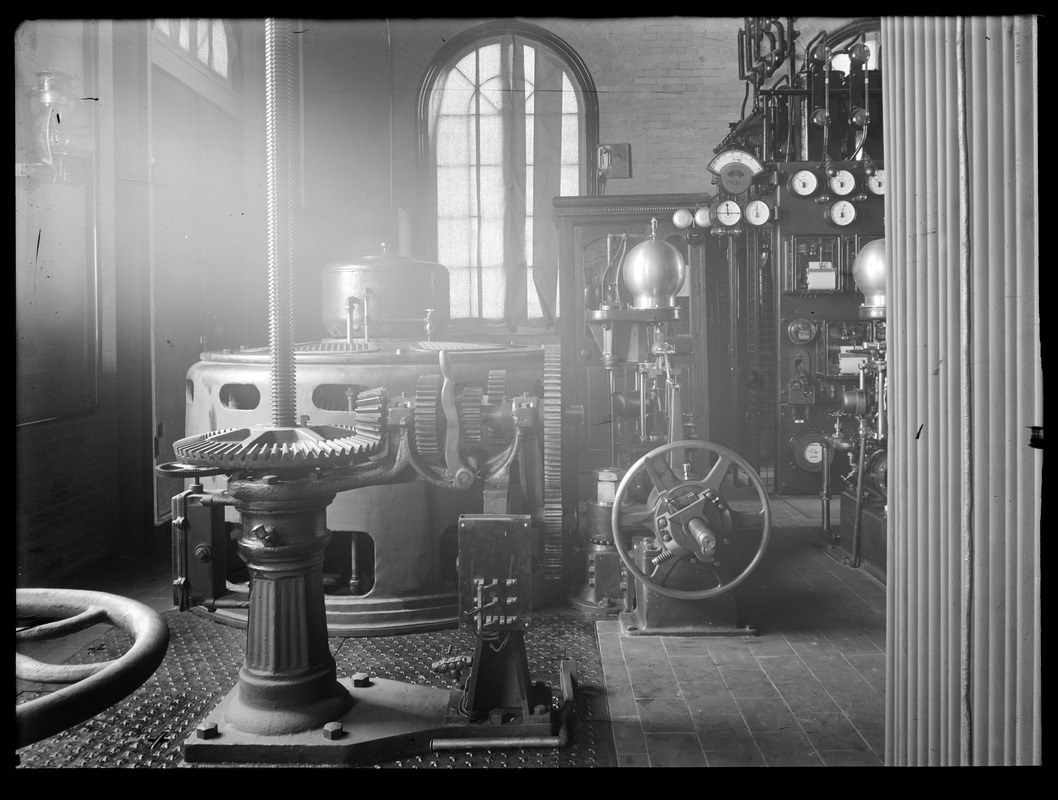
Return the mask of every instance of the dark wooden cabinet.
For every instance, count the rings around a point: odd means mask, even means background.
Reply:
[[[674,226],[672,219],[675,211],[708,206],[714,196],[703,194],[630,195],[603,197],[558,197],[553,200],[553,212],[560,239],[559,302],[563,357],[562,378],[564,405],[584,408],[578,431],[570,427],[567,435],[577,444],[579,482],[589,493],[592,469],[611,465],[610,434],[609,376],[603,365],[600,351],[586,321],[586,310],[598,307],[597,287],[601,273],[615,254],[607,249],[607,236],[627,236],[627,251],[650,235],[652,218],[658,221],[658,237],[678,247],[687,265],[687,277],[677,301],[683,307],[682,320],[671,324],[669,332],[689,345],[690,354],[675,357],[685,376],[682,380],[683,409],[698,439],[725,443],[726,436],[715,436],[730,427],[731,341],[732,318],[726,242],[698,228],[691,237]],[[574,474],[566,473],[567,486]]]

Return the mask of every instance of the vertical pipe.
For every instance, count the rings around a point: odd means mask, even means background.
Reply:
[[[293,427],[296,423],[295,372],[293,352],[293,325],[294,317],[292,261],[293,245],[291,203],[293,184],[293,72],[291,60],[293,45],[290,20],[267,19],[265,28],[266,104],[266,165],[269,334],[272,426],[277,427]]]

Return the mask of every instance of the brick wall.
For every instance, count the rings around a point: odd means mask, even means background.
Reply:
[[[417,207],[417,107],[419,88],[428,64],[447,40],[487,19],[400,20],[390,20],[388,35],[385,20],[305,22],[305,199],[316,224],[312,245],[316,254],[344,252],[385,227],[382,210],[389,208],[391,193],[395,204],[415,214]],[[706,168],[718,145],[741,116],[746,84],[738,79],[737,30],[745,24],[742,17],[662,17],[613,19],[545,18],[527,20],[558,35],[580,55],[592,76],[600,101],[600,142],[631,144],[632,178],[609,181],[605,194],[670,193],[711,191],[711,177]],[[847,19],[799,18],[802,46],[822,27],[833,29]],[[318,288],[318,277],[306,273],[305,281]],[[318,271],[323,265],[306,263],[300,268]]]

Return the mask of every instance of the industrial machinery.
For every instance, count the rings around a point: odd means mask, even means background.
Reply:
[[[588,309],[584,317],[598,346],[610,381],[611,466],[595,470],[595,497],[586,500],[587,572],[585,586],[572,602],[586,611],[619,611],[624,632],[632,634],[702,635],[752,632],[739,621],[732,591],[763,557],[770,531],[770,509],[762,482],[746,461],[726,447],[686,438],[681,383],[670,324],[682,316],[676,298],[686,278],[686,265],[677,247],[657,238],[657,219],[651,220],[651,236],[626,252],[608,253],[608,265],[593,296],[600,298],[598,308]],[[748,478],[756,492],[756,507],[736,509],[724,495],[734,487],[738,473]],[[746,540],[753,540],[754,555],[744,560]]]
[[[858,386],[844,392],[841,410],[832,413],[835,428],[824,440],[825,451],[822,500],[822,534],[830,542],[829,553],[850,566],[863,568],[884,583],[886,572],[887,438],[887,379],[886,344],[883,337],[866,343],[863,347],[844,351],[840,357],[855,365],[859,375]],[[886,270],[884,240],[875,240],[862,248],[853,266],[853,278],[865,299],[860,308],[861,317],[883,326],[886,310],[885,276]],[[830,507],[833,465],[842,463],[830,457],[830,453],[847,454],[850,470],[845,477],[840,506],[840,528],[831,527]]]
[[[357,446],[368,452],[374,479],[336,496],[327,513],[331,539],[325,555],[324,578],[329,631],[334,635],[353,636],[395,634],[455,627],[458,619],[456,557],[459,516],[468,513],[528,514],[533,520],[536,595],[541,603],[561,592],[564,542],[560,485],[561,425],[560,346],[531,346],[441,339],[448,324],[448,272],[442,265],[383,253],[327,265],[323,272],[322,320],[329,338],[293,346],[297,382],[292,390],[304,424],[354,428]],[[231,503],[221,508],[210,494],[224,490],[224,478],[203,476],[201,490],[193,488],[174,499],[178,604],[232,624],[245,625],[249,588],[246,570],[231,544],[240,524],[240,514]],[[269,348],[205,353],[187,372],[186,433],[190,437],[227,429],[230,437],[268,419]],[[198,446],[210,452],[217,447],[212,438]]]
[[[740,72],[753,105],[716,150],[709,167],[719,191],[708,212],[687,223],[723,238],[732,275],[732,351],[738,365],[730,404],[744,413],[738,422],[739,449],[759,471],[771,492],[790,495],[821,494],[824,471],[836,452],[825,444],[848,391],[856,389],[860,380],[859,361],[847,353],[881,347],[885,337],[885,319],[861,318],[858,307],[862,296],[851,276],[859,252],[884,235],[885,170],[881,157],[881,77],[878,65],[877,18],[858,20],[832,32],[821,31],[800,49],[793,18],[748,18],[739,38]],[[833,489],[843,490],[846,476],[833,473]]]
[[[175,587],[181,611],[202,600],[217,608],[220,572],[208,566],[223,557],[228,533],[218,530],[219,507],[237,512],[237,551],[248,572],[245,655],[237,682],[184,745],[185,758],[196,763],[285,763],[346,764],[432,749],[512,746],[553,747],[568,741],[563,721],[572,707],[574,665],[566,661],[560,670],[564,704],[542,683],[531,684],[522,635],[529,626],[536,577],[561,575],[561,544],[545,536],[537,559],[533,528],[546,526],[541,502],[537,515],[522,513],[527,497],[543,497],[545,484],[543,422],[551,413],[537,394],[510,395],[498,383],[473,383],[457,369],[454,343],[436,343],[429,335],[433,318],[427,310],[427,342],[407,345],[418,356],[393,364],[405,347],[380,355],[367,336],[357,343],[353,330],[407,323],[397,299],[375,297],[376,283],[368,281],[338,300],[345,312],[346,340],[336,349],[368,359],[355,364],[373,378],[384,377],[383,386],[365,388],[337,369],[343,403],[334,411],[313,400],[315,408],[346,416],[315,422],[297,414],[299,392],[322,397],[337,391],[295,381],[296,353],[293,341],[289,179],[293,164],[288,122],[292,104],[290,75],[293,31],[290,21],[266,20],[269,340],[266,385],[243,381],[241,399],[256,393],[270,398],[270,418],[225,428],[215,416],[205,432],[192,433],[173,444],[178,461],[158,468],[162,474],[195,481],[173,501]],[[359,490],[400,484],[412,472],[414,480],[453,494],[480,490],[481,512],[458,512],[454,587],[458,595],[458,618],[479,640],[468,681],[450,691],[362,674],[340,679],[327,641],[331,631],[324,589],[335,499],[347,493],[356,507],[390,509]],[[376,558],[389,535],[398,540],[393,557],[417,558],[428,580],[441,543],[413,517],[403,519],[411,538],[394,528],[368,528],[376,544],[371,586],[394,591]],[[231,399],[232,385],[216,381],[207,368],[197,384],[189,383],[189,407],[194,405],[194,390]],[[200,480],[224,475],[224,488],[209,492]],[[359,548],[349,578],[362,576]],[[398,619],[398,627],[415,626],[414,619]],[[394,503],[411,504],[408,498],[396,495]],[[436,358],[437,373],[424,367]]]

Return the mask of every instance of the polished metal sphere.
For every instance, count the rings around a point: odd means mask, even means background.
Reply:
[[[885,285],[887,265],[884,239],[878,239],[868,243],[862,247],[857,255],[852,268],[852,274],[858,290],[864,295],[864,302],[861,306],[861,317],[884,317],[886,312],[886,289]]]
[[[676,296],[682,287],[686,277],[686,266],[680,251],[668,242],[652,237],[633,247],[626,257],[622,269],[624,282],[632,297],[632,304],[635,309],[670,308],[677,306]]]

